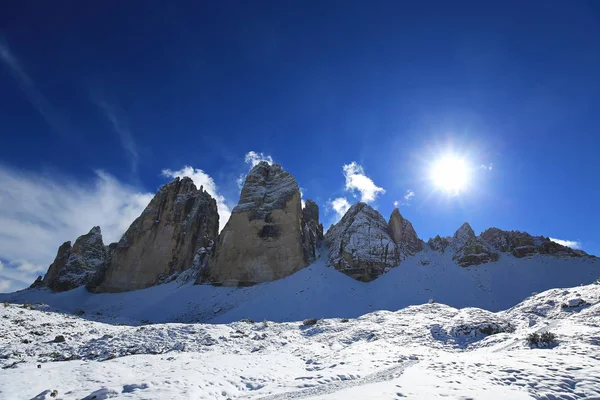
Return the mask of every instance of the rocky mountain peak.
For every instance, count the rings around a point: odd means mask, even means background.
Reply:
[[[311,205],[306,212],[307,220],[303,219],[299,187],[294,177],[279,165],[260,162],[247,175],[237,206],[233,210],[229,220],[219,236],[214,255],[208,262],[208,274],[205,279],[215,284],[230,285],[246,285],[278,279],[289,275],[306,266],[316,255],[316,251],[309,246],[317,246],[319,236],[318,209]]]
[[[429,247],[432,249],[439,252],[444,253],[446,249],[450,244],[450,242],[447,238],[443,238],[438,235],[437,234],[434,238],[430,238],[428,242]]]
[[[161,187],[144,211],[131,225],[119,241],[103,271],[88,287],[89,290],[99,292],[116,292],[141,289],[155,284],[163,279],[191,268],[196,253],[201,247],[208,248],[215,242],[218,234],[219,218],[216,202],[202,187],[198,190],[190,177],[177,178]]]
[[[338,223],[332,226],[325,235],[325,242],[329,250],[328,262],[337,269],[355,279],[363,281],[371,281],[399,264],[400,258],[397,246],[390,235],[387,222],[379,212],[365,203],[359,202],[350,207],[350,208]]]
[[[392,213],[389,220],[389,229],[391,237],[398,246],[400,252],[406,256],[415,254],[422,250],[423,246],[422,242],[418,237],[412,225],[408,220],[404,219],[397,208],[395,208]]]
[[[453,235],[453,245],[456,247],[461,247],[470,240],[475,238],[475,234],[469,223],[465,222]]]
[[[237,213],[253,210],[251,217],[258,219],[264,218],[266,214],[274,210],[284,208],[287,202],[294,196],[299,193],[299,187],[294,177],[289,173],[283,170],[280,164],[272,164],[262,161],[252,168],[248,174],[241,192],[239,202],[232,212]]]
[[[55,260],[49,267],[48,271],[43,279],[39,279],[31,286],[38,287],[45,286],[54,291],[63,291],[72,289],[76,287],[88,284],[93,278],[99,269],[102,268],[107,258],[107,253],[103,241],[100,226],[95,226],[88,233],[77,238],[72,247],[70,241],[63,243],[59,248]]]

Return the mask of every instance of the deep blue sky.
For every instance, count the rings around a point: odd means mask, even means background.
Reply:
[[[466,220],[478,232],[492,226],[582,242],[583,249],[600,255],[599,121],[600,117],[600,11],[593,1],[460,2],[344,1],[297,1],[181,2],[174,5],[156,1],[60,2],[4,1],[0,15],[0,44],[19,65],[20,77],[4,58],[0,66],[0,162],[4,167],[84,182],[95,180],[94,170],[100,169],[142,191],[154,191],[167,180],[159,174],[164,167],[176,170],[188,164],[211,175],[230,205],[237,203],[237,177],[248,169],[243,157],[250,150],[270,155],[296,177],[307,198],[318,200],[326,227],[336,216],[324,213],[327,201],[341,196],[356,201],[344,188],[342,166],[355,160],[375,183],[387,191],[372,203],[387,217],[409,189],[416,193],[401,210],[423,238],[451,234]],[[466,157],[474,169],[472,188],[452,198],[434,190],[428,179],[428,165],[449,150]]]

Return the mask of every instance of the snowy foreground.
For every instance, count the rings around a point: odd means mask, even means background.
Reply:
[[[396,312],[376,311],[354,319],[325,319],[307,327],[300,322],[239,321],[226,324],[186,324],[120,325],[105,316],[87,313],[80,316],[55,312],[43,304],[0,306],[0,399],[100,399],[109,398],[172,399],[300,399],[393,399],[397,398],[558,399],[600,398],[600,283],[568,289],[554,289],[532,296],[509,310],[494,313],[476,308],[457,309],[441,304],[426,304],[408,307]],[[531,332],[555,332],[557,343],[546,348],[531,347],[525,339]],[[64,335],[65,342],[54,342],[56,335]]]

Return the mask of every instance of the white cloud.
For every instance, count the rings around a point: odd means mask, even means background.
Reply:
[[[411,198],[415,196],[415,194],[412,190],[408,189],[404,197],[404,199],[406,202],[407,203]]]
[[[561,245],[572,248],[573,249],[581,249],[581,243],[577,241],[568,240],[564,240],[555,238],[548,238],[552,241]]]
[[[266,161],[269,165],[273,164],[273,158],[269,155],[262,153],[263,152],[259,153],[253,151],[249,151],[245,156],[245,163],[250,164],[252,168],[262,161]]]
[[[343,170],[346,181],[346,185],[345,189],[350,192],[359,191],[361,195],[361,201],[367,203],[374,201],[378,195],[385,193],[384,189],[375,185],[372,179],[365,175],[363,167],[354,162],[343,166]]]
[[[328,209],[332,209],[335,211],[336,215],[336,222],[340,220],[345,214],[351,206],[347,199],[342,197],[333,200],[329,200],[327,204],[328,208]]]
[[[88,232],[95,225],[101,226],[105,244],[118,240],[134,219],[140,215],[153,196],[121,182],[105,172],[96,171],[94,179],[90,182],[75,181],[66,177],[36,174],[0,166],[0,255],[5,263],[0,272],[0,279],[13,281],[11,290],[20,289],[33,282],[37,275],[43,275],[55,257],[59,245],[68,240],[73,241],[79,236]]]
[[[190,166],[184,166],[183,168],[177,171],[173,171],[169,169],[162,170],[162,174],[163,176],[172,178],[185,176],[190,177],[198,188],[202,187],[216,200],[219,216],[219,231],[225,226],[231,214],[231,210],[227,204],[223,195],[219,194],[218,189],[213,179],[201,169],[196,169]]]
[[[299,188],[300,193],[301,197],[301,206],[303,210],[305,207],[304,193],[305,189],[303,188]]]
[[[244,160],[247,165],[248,163],[250,167],[249,170],[256,166],[256,165],[262,161],[264,161],[271,165],[274,163],[273,158],[269,155],[261,152],[259,153],[251,151],[247,153],[246,152]],[[241,173],[236,182],[240,190],[242,189],[245,182],[245,179],[247,175],[246,173]]]
[[[493,169],[493,163],[489,163],[488,165],[483,164],[479,167],[482,169],[491,170]]]

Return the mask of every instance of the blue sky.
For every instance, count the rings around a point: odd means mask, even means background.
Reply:
[[[586,251],[600,255],[599,129],[600,103],[600,8],[592,1],[466,2],[329,1],[325,2],[182,2],[171,6],[152,2],[105,2],[91,6],[80,2],[38,3],[35,7],[17,1],[4,4],[0,19],[0,282],[0,291],[21,288],[51,263],[58,246],[100,224],[109,240],[116,240],[157,189],[186,167],[219,198],[222,216],[238,202],[238,178],[246,173],[255,159],[270,158],[295,175],[306,197],[318,202],[326,228],[339,217],[333,206],[365,199],[388,218],[396,202],[422,238],[451,234],[466,220],[479,232],[492,226],[577,242]],[[449,152],[465,160],[470,170],[469,186],[456,195],[437,190],[429,178],[433,164]]]

